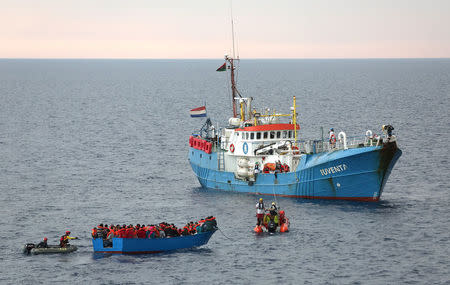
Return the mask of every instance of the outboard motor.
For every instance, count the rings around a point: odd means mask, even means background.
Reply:
[[[269,221],[268,226],[268,230],[271,234],[272,233],[276,232],[277,226],[277,224],[273,221]]]
[[[31,250],[31,249],[35,248],[35,244],[31,243],[27,243],[24,247],[24,251],[23,249],[24,254],[30,254]]]

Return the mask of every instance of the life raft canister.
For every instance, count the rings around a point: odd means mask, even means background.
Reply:
[[[195,138],[193,140],[193,146],[196,150],[198,147],[198,140],[199,139]]]
[[[205,145],[204,151],[208,154],[210,154],[212,150],[212,143],[210,142],[206,142]]]
[[[232,154],[233,152],[234,154],[235,149],[234,144],[231,144],[229,148]]]

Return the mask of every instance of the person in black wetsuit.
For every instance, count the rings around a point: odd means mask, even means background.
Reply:
[[[389,142],[392,136],[392,132],[394,129],[394,127],[390,125],[383,125],[382,127],[382,131],[386,134]]]
[[[44,237],[43,241],[36,245],[36,248],[48,248],[47,239],[48,238]]]
[[[278,213],[278,209],[275,202],[272,202],[271,207],[269,209],[270,214],[273,216],[277,215]]]

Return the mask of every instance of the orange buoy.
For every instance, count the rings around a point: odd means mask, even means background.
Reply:
[[[280,227],[280,232],[287,232],[289,231],[287,223],[283,223]]]
[[[262,233],[263,231],[261,226],[255,226],[254,231],[256,233]]]

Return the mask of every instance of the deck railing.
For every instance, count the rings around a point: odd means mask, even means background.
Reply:
[[[308,154],[315,153],[327,152],[337,150],[341,150],[345,149],[365,147],[372,146],[379,146],[383,144],[386,140],[386,138],[380,138],[382,137],[374,138],[370,138],[366,137],[362,139],[359,137],[347,137],[346,145],[343,140],[337,140],[335,144],[331,144],[329,141],[313,140],[301,140],[297,142],[300,152]]]
[[[315,140],[298,140],[296,144],[294,144],[298,146],[299,150],[298,149],[299,155],[304,154],[319,153],[345,149],[345,148],[355,148],[373,146],[378,146],[383,144],[386,140],[386,138],[378,137],[379,138],[357,137],[347,137],[345,145],[343,140],[337,140],[333,146],[329,141]],[[227,148],[229,141],[226,139],[220,142],[216,141],[213,142],[213,151],[228,150]],[[247,143],[260,146],[262,144],[273,143],[273,141],[263,142],[251,142],[247,141]],[[291,141],[293,144],[295,142]]]

